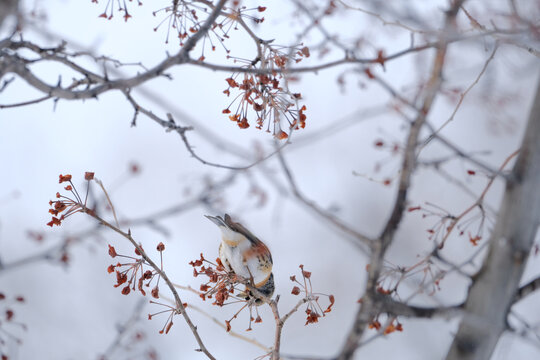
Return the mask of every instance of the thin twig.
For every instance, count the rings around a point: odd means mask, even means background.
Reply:
[[[100,359],[106,360],[112,357],[112,355],[118,348],[121,342],[124,338],[128,332],[140,318],[141,312],[146,302],[144,298],[139,299],[134,308],[131,315],[125,323],[117,325],[117,333],[113,340],[106,349]]]
[[[485,62],[481,70],[477,76],[472,83],[468,86],[466,90],[460,94],[460,98],[453,111],[449,118],[438,128],[434,131],[419,149],[418,153],[420,153],[424,147],[452,121],[453,121],[457,112],[460,108],[465,98],[470,91],[476,86],[487,69],[490,63],[493,59],[498,49],[498,45],[496,44],[493,50],[490,55]]]
[[[195,129],[190,126],[184,127],[178,125],[177,126],[171,113],[167,113],[168,120],[164,120],[156,115],[151,111],[138,104],[128,91],[124,91],[125,96],[135,109],[136,113],[140,112],[158,123],[168,131],[176,131],[181,138],[186,149],[192,156],[194,158],[203,164],[214,167],[232,170],[247,170],[269,159],[279,152],[282,149],[289,145],[289,141],[285,142],[276,149],[268,154],[265,155],[247,165],[239,166],[226,165],[209,161],[201,157],[194,151],[192,146],[187,137],[186,132]]]
[[[305,197],[300,191],[293,176],[291,171],[288,166],[282,153],[278,151],[277,155],[284,174],[289,184],[289,186],[294,196],[302,203],[326,220],[348,235],[353,237],[354,241],[350,241],[362,251],[365,252],[365,246],[371,246],[373,240],[367,236],[353,229],[344,223],[338,218],[329,212],[322,209],[314,202]]]
[[[266,346],[258,341],[254,338],[250,338],[246,336],[229,329],[226,333],[231,336],[239,339],[255,346],[267,352],[272,350]],[[193,310],[208,318],[209,319],[224,330],[227,330],[227,328],[222,321],[214,317],[202,309],[192,303],[188,303],[188,308]],[[188,286],[184,286],[176,284],[173,285],[178,288],[196,293],[196,294],[200,295],[200,293],[194,289]],[[173,301],[160,293],[159,296],[164,300],[172,303]]]
[[[443,248],[448,238],[459,221],[476,207],[481,206],[487,193],[491,187],[496,177],[492,175],[486,186],[476,201],[461,213],[452,219],[450,225],[446,229],[446,233],[439,245],[439,249]],[[518,149],[509,155],[504,161],[500,167],[498,172],[502,172],[506,166],[513,158],[519,154],[520,150]]]
[[[103,192],[110,207],[115,221],[116,227],[119,227],[119,224],[115,209],[113,204],[101,180],[94,178],[94,179],[98,185],[99,185]]]

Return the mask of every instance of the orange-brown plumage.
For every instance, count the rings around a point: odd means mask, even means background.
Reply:
[[[205,216],[219,227],[222,233],[222,241],[219,248],[219,254],[221,261],[226,269],[251,280],[254,286],[262,293],[269,297],[273,294],[275,286],[272,271],[273,262],[271,254],[268,248],[264,243],[241,224],[233,221],[229,215],[225,214],[224,218],[219,217]],[[260,299],[257,303],[261,303]]]

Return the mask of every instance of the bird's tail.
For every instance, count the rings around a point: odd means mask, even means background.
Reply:
[[[225,222],[225,220],[219,216],[215,216],[205,215],[205,217],[209,219],[211,221],[216,225],[219,226],[223,226],[227,228],[229,227]]]

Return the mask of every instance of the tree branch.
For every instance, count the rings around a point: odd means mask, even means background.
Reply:
[[[97,220],[101,224],[116,232],[125,238],[137,249],[141,256],[160,276],[165,282],[172,293],[176,302],[177,312],[182,315],[192,332],[199,346],[198,351],[202,351],[210,360],[215,360],[215,357],[208,351],[199,334],[197,328],[190,319],[174,285],[170,280],[167,275],[146,253],[139,244],[137,244],[131,235],[131,231],[125,232],[101,218],[96,214],[85,207],[83,207],[83,211]]]
[[[294,196],[303,204],[336,227],[348,235],[353,237],[354,241],[351,242],[355,245],[358,246],[360,250],[365,251],[365,245],[370,246],[373,241],[367,236],[355,230],[334,215],[324,210],[314,202],[306,197],[301,193],[281,151],[277,153],[280,164]]]
[[[540,277],[537,277],[526,284],[519,288],[514,299],[514,303],[520,301],[534,292],[540,289]]]
[[[425,122],[441,86],[443,66],[448,45],[448,39],[455,26],[454,22],[460,7],[465,0],[455,0],[446,14],[445,26],[438,43],[437,50],[433,63],[430,77],[425,90],[422,105],[417,114],[416,119],[412,122],[407,139],[399,180],[398,191],[390,217],[381,233],[378,240],[372,243],[368,277],[365,294],[345,343],[338,357],[341,360],[347,360],[352,358],[359,344],[364,332],[365,327],[379,311],[379,305],[376,301],[376,288],[382,267],[385,254],[394,237],[403,215],[407,196],[410,186],[410,180],[416,166],[416,150],[421,129]]]
[[[19,56],[4,54],[0,64],[0,68],[3,74],[11,72],[15,73],[25,80],[28,84],[52,97],[56,97],[70,100],[95,98],[99,95],[107,91],[115,89],[120,90],[132,88],[137,86],[149,80],[162,75],[168,69],[176,65],[190,62],[189,53],[195,46],[207,33],[219,15],[227,0],[219,0],[213,10],[198,31],[189,38],[184,45],[176,55],[168,57],[160,63],[147,71],[130,78],[114,80],[110,80],[96,74],[92,74],[93,81],[98,82],[98,85],[89,89],[81,90],[73,90],[64,88],[59,85],[55,86],[48,84],[39,78],[27,67],[25,62]],[[88,70],[74,68],[75,64],[68,62],[68,66],[84,74]],[[64,60],[60,62],[66,64]]]

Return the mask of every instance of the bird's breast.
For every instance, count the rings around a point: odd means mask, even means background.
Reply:
[[[229,245],[230,244],[223,239],[222,252],[223,256],[227,259],[232,269],[236,274],[246,278],[250,278],[250,274],[244,260],[243,253],[249,245],[248,241],[244,241],[240,242],[233,246]]]
[[[235,246],[232,246],[223,240],[222,246],[220,251],[220,255],[226,258],[232,269],[236,274],[248,279],[252,277],[254,284],[261,284],[267,281],[272,271],[272,262],[262,254],[253,251],[251,243],[247,240],[241,241]]]

